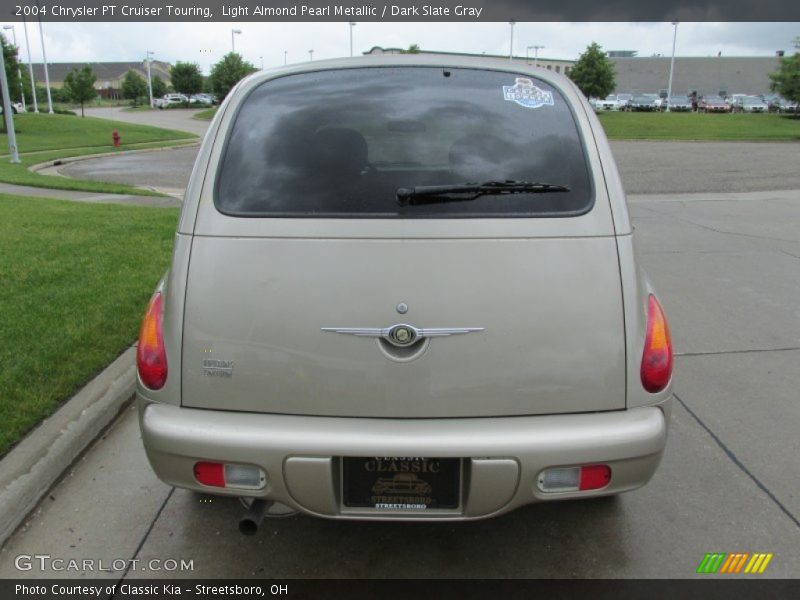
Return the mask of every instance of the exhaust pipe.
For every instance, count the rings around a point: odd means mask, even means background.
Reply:
[[[266,512],[273,502],[260,499],[254,499],[247,512],[243,518],[239,521],[239,530],[242,534],[251,536],[256,534]]]

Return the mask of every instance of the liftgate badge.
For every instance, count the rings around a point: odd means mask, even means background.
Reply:
[[[554,106],[554,101],[552,92],[543,90],[534,85],[530,79],[526,78],[516,78],[514,86],[503,86],[504,99],[507,101],[512,101],[526,108],[537,108],[544,105]]]

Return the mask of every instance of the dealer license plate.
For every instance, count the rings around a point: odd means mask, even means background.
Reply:
[[[460,501],[461,458],[400,457],[343,457],[343,502],[346,507],[411,510],[442,509],[458,508]]]

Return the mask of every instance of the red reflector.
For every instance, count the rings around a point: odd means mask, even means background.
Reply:
[[[583,491],[603,488],[610,482],[611,474],[611,469],[606,465],[594,465],[590,466],[584,466],[580,468],[579,490]]]
[[[224,466],[222,463],[203,462],[197,462],[194,467],[194,474],[197,481],[208,486],[221,487],[225,487]]]

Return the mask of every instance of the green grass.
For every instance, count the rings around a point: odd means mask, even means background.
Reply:
[[[21,164],[12,164],[8,162],[6,134],[0,134],[0,182],[38,187],[108,193],[147,195],[158,195],[153,192],[128,185],[76,179],[32,173],[27,168],[35,164],[63,158],[93,154],[119,152],[132,149],[167,146],[195,140],[196,136],[190,133],[122,122],[88,117],[84,118],[66,115],[34,114],[23,114],[15,116],[15,127]],[[121,136],[121,148],[113,147],[112,132],[115,128]]]
[[[83,203],[0,194],[0,315],[0,423],[0,454],[4,453],[27,432],[53,411],[135,341],[141,317],[150,294],[168,266],[178,210],[170,209]]]
[[[720,114],[688,113],[602,112],[598,116],[609,138],[619,140],[705,140],[728,141],[800,141],[800,119],[778,114]]]
[[[211,120],[215,115],[217,110],[216,106],[199,112],[192,117],[196,119],[207,120]]]

